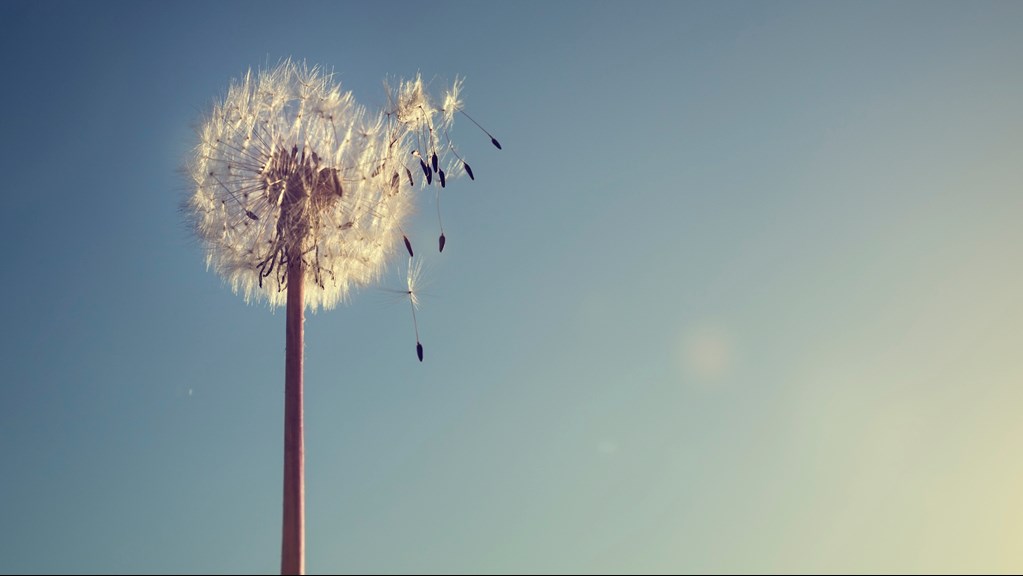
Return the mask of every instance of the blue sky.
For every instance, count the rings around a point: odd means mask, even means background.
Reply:
[[[203,111],[245,70],[290,57],[325,66],[367,107],[385,103],[382,79],[419,73],[440,85],[464,76],[466,106],[505,146],[498,152],[466,121],[455,130],[478,179],[456,181],[445,194],[446,252],[428,255],[430,290],[418,318],[427,362],[417,362],[407,305],[366,289],[344,307],[308,316],[306,338],[307,559],[309,572],[1020,571],[1023,567],[1023,461],[1018,450],[1023,408],[1023,271],[1023,179],[1023,4],[918,2],[512,3],[8,3],[0,6],[5,202],[0,417],[0,572],[273,572],[279,566],[284,314],[244,302],[210,271],[177,208],[189,185],[182,173]],[[411,232],[419,245],[432,246],[437,232],[432,199],[424,196]],[[399,261],[386,286],[402,286]]]

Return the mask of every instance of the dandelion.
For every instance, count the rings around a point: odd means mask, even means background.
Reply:
[[[420,362],[423,356],[415,316],[417,303],[414,282],[420,268],[411,263],[412,245],[402,228],[413,208],[416,185],[411,168],[418,159],[425,176],[418,184],[423,188],[433,185],[435,173],[443,186],[459,164],[474,178],[447,135],[461,103],[458,97],[461,81],[456,80],[439,109],[430,98],[419,76],[388,89],[388,109],[371,114],[323,70],[287,60],[273,68],[251,72],[231,84],[223,100],[215,104],[199,129],[199,142],[188,170],[195,187],[183,207],[205,247],[207,265],[219,273],[247,302],[266,301],[270,307],[286,306],[284,521],[282,543],[282,573],[304,573],[304,471],[302,413],[303,311],[331,308],[348,298],[352,290],[378,282],[392,257],[403,244],[410,257],[408,288]]]

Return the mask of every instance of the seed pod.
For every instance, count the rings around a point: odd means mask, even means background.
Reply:
[[[325,179],[325,182],[328,192],[343,198],[343,188],[336,169],[328,168],[323,168],[320,172],[321,177]]]
[[[409,254],[410,258],[414,256],[412,247],[410,242],[407,236],[403,235],[403,240]]]
[[[432,185],[432,171],[428,165],[422,160],[420,160],[422,169],[427,179],[427,183]]]

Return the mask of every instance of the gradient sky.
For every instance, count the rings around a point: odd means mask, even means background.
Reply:
[[[279,568],[282,458],[284,314],[244,302],[210,271],[177,208],[189,185],[182,173],[201,114],[245,70],[290,56],[329,68],[368,107],[383,104],[382,79],[421,72],[438,86],[464,75],[466,106],[505,146],[498,152],[466,121],[455,132],[478,178],[451,184],[444,200],[447,250],[429,254],[429,294],[418,317],[427,361],[418,363],[407,305],[371,288],[344,307],[308,317],[306,339],[307,560],[309,572],[1023,571],[1023,105],[1023,2],[575,3],[0,3],[3,217],[0,439],[0,572],[274,572]],[[424,194],[412,233],[417,245],[434,246],[437,230],[432,198]],[[401,287],[400,262],[387,286]]]

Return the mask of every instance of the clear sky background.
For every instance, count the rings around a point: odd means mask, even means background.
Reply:
[[[244,302],[210,271],[177,208],[189,185],[182,173],[202,112],[245,70],[291,57],[326,67],[367,106],[382,105],[384,76],[422,74],[439,88],[461,74],[467,109],[502,141],[502,152],[466,121],[454,133],[478,178],[450,184],[444,200],[447,250],[437,253],[433,197],[424,194],[412,233],[428,257],[430,286],[418,319],[427,361],[417,362],[407,303],[367,289],[342,308],[308,317],[306,334],[307,536],[309,572],[1023,571],[1023,2],[913,2],[99,3],[6,2],[0,5],[2,240],[0,331],[0,572],[275,572],[279,567],[282,457],[284,314]],[[402,287],[400,258],[385,286]]]

